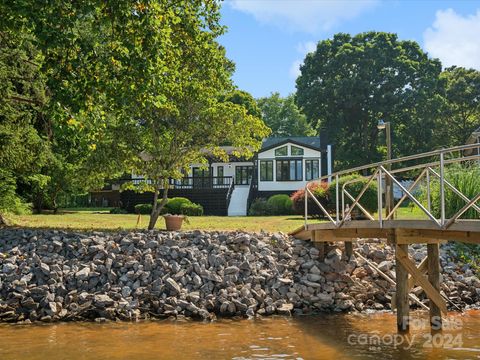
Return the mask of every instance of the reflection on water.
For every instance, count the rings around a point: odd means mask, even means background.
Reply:
[[[456,319],[461,328],[444,330],[440,337],[431,335],[428,329],[421,329],[420,321],[416,322],[407,337],[397,336],[395,318],[393,314],[355,315],[329,315],[291,318],[283,317],[271,317],[253,321],[245,320],[221,320],[214,323],[182,322],[166,320],[137,323],[73,323],[42,325],[0,325],[0,359],[212,359],[407,359],[440,359],[444,358],[465,359],[480,359],[480,312],[471,311],[463,315],[451,314],[448,320]],[[425,313],[415,313],[415,319],[425,319]]]

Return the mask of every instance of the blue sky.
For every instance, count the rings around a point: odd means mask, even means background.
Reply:
[[[295,79],[298,74],[298,68],[307,52],[312,51],[317,42],[330,37],[337,32],[344,32],[353,34],[371,30],[393,32],[397,33],[401,39],[415,40],[433,57],[439,58],[445,66],[456,65],[480,69],[480,1],[469,0],[445,1],[416,1],[412,0],[394,1],[368,0],[225,0],[222,9],[222,23],[228,27],[228,32],[219,40],[227,48],[227,56],[236,63],[235,82],[240,89],[248,91],[255,97],[267,96],[272,92],[279,91],[283,96],[295,91]]]

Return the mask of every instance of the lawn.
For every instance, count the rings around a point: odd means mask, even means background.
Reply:
[[[8,217],[14,226],[32,228],[44,228],[109,231],[123,229],[144,229],[148,226],[149,215],[143,215],[139,216],[134,214],[110,214],[106,208],[80,208],[76,209],[62,209],[59,214],[16,215]],[[281,231],[287,233],[292,231],[304,224],[304,220],[301,216],[290,215],[288,216],[272,216],[238,217],[212,216],[190,217],[189,224],[184,224],[183,229],[188,230],[198,229],[203,230],[235,230],[276,232]],[[426,215],[418,208],[398,208],[397,219],[427,219]],[[157,224],[157,229],[164,229],[164,222],[161,217]],[[319,220],[308,220],[314,222]]]
[[[106,230],[133,229],[137,228],[144,229],[148,226],[149,215],[141,215],[138,226],[137,225],[138,215],[130,214],[110,214],[104,211],[72,211],[70,210],[56,215],[50,214],[22,215],[10,216],[9,219],[17,227],[40,228],[73,229],[78,230]],[[291,215],[289,216],[236,217],[215,216],[189,217],[189,224],[184,224],[183,229],[188,230],[198,229],[201,230],[235,230],[276,232],[281,231],[287,233],[303,225],[304,221],[300,216]],[[164,222],[161,217],[157,224],[157,229],[164,229]]]

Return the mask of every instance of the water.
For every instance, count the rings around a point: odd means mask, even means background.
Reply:
[[[272,317],[254,321],[244,320],[222,320],[212,323],[186,322],[165,320],[134,323],[72,323],[33,325],[0,325],[0,359],[220,359],[422,359],[480,359],[480,312],[473,311],[463,314],[451,314],[448,318],[449,329],[431,338],[430,329],[421,329],[420,319],[425,319],[425,313],[414,313],[416,321],[407,338],[396,335],[395,317],[391,314],[357,315],[329,315],[291,318],[285,317]],[[370,340],[378,339],[382,339],[380,344],[365,344]],[[395,339],[404,342],[397,347],[390,342]],[[412,339],[414,344],[408,349],[405,341]],[[428,347],[433,343],[437,347]]]

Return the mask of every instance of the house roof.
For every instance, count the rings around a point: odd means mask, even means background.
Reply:
[[[291,143],[297,145],[302,146],[316,150],[321,151],[320,144],[320,138],[317,136],[313,137],[272,137],[264,139],[261,147],[260,152],[262,152],[287,143]]]

